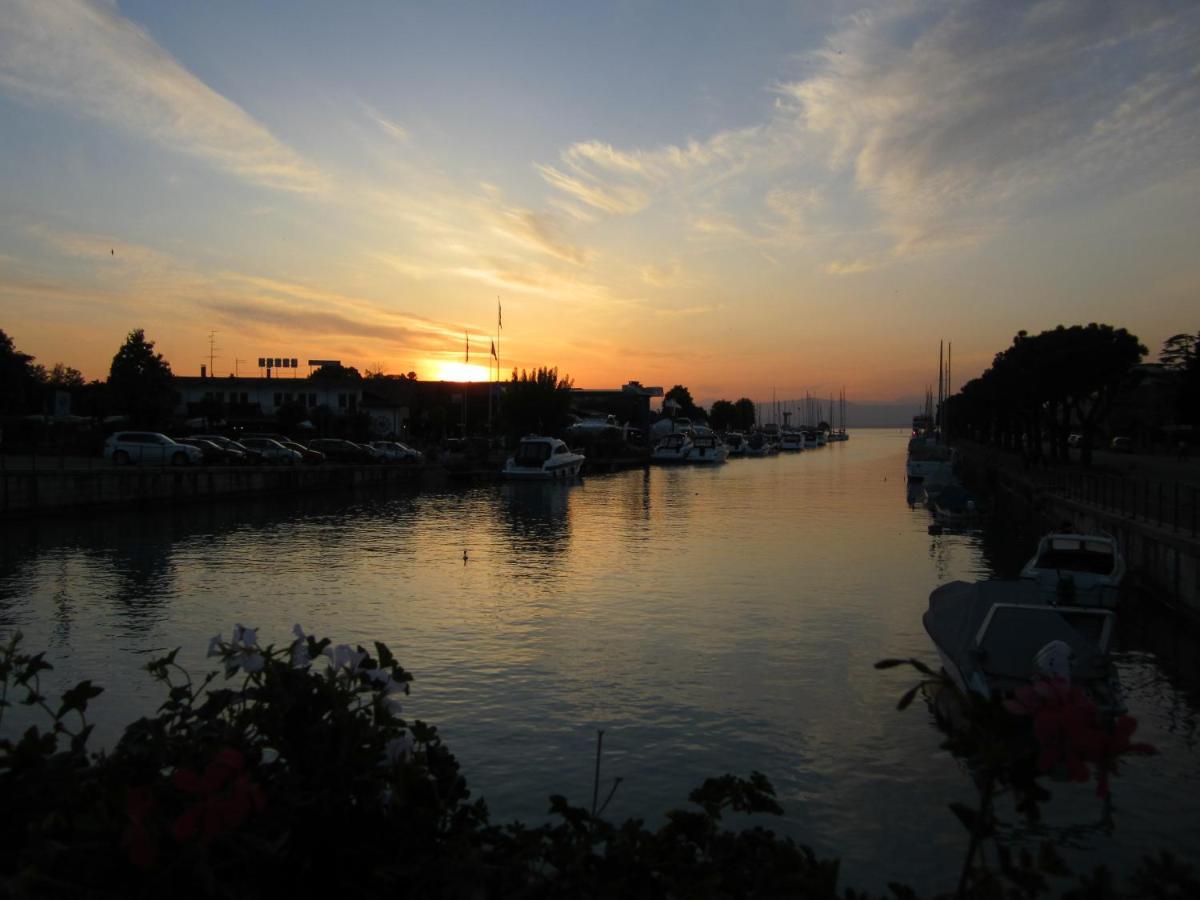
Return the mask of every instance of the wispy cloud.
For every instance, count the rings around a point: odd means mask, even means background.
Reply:
[[[152,39],[146,31],[117,13],[114,6],[83,0],[6,0],[0,20],[0,89],[28,102],[52,104],[81,116],[90,117],[144,139],[202,159],[249,182],[290,191],[313,192],[324,189],[327,181],[319,170],[281,142],[240,106],[209,88]]]
[[[1200,71],[1194,57],[1200,42],[1200,7],[1159,2],[1097,5],[1089,0],[1046,0],[1030,4],[890,0],[848,16],[816,52],[802,58],[806,76],[773,86],[777,100],[769,117],[750,127],[719,131],[704,139],[647,148],[619,148],[599,139],[574,143],[538,171],[566,209],[623,217],[650,209],[675,217],[682,232],[751,242],[774,249],[819,243],[826,272],[842,274],[917,252],[938,252],[982,242],[1054,199],[1116,191],[1177,176],[1200,165],[1194,146],[1200,127]]]
[[[1054,0],[1035,4],[947,3],[932,7],[918,2],[894,2],[853,16],[817,55],[815,75],[781,87],[783,114],[794,115],[806,129],[829,140],[829,164],[852,167],[856,185],[874,199],[897,236],[897,251],[957,244],[986,237],[1001,221],[1019,215],[1041,196],[1082,188],[1098,179],[1106,190],[1162,176],[1164,166],[1179,166],[1184,146],[1193,146],[1200,115],[1200,88],[1193,68],[1200,27],[1197,8],[1154,3],[1098,5],[1087,0]]]

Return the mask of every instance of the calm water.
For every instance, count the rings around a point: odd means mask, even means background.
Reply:
[[[139,519],[101,517],[7,528],[0,556],[0,633],[21,628],[30,647],[47,648],[62,681],[96,676],[108,689],[99,702],[100,741],[112,740],[118,725],[156,706],[160,696],[140,668],[152,653],[178,645],[197,669],[210,636],[239,622],[260,627],[263,640],[289,641],[292,623],[339,641],[384,640],[417,678],[406,713],[439,724],[476,794],[485,795],[496,819],[541,819],[550,792],[590,803],[595,731],[605,729],[603,778],[623,777],[609,815],[657,818],[709,775],[760,770],[770,777],[788,814],[774,826],[828,855],[841,854],[846,884],[876,889],[892,878],[926,889],[953,887],[966,838],[946,804],[975,797],[968,773],[944,751],[928,708],[893,709],[910,676],[871,668],[884,655],[937,659],[919,620],[930,590],[942,581],[1013,574],[1035,538],[995,525],[979,535],[927,535],[928,514],[906,504],[903,463],[906,433],[860,430],[846,443],[794,456],[734,461],[718,469],[658,469],[599,476],[573,486],[518,484],[378,496],[324,496],[186,508]],[[1055,784],[1040,834],[1076,846],[1075,862],[1130,868],[1141,853],[1162,847],[1192,857],[1200,847],[1198,701],[1139,635],[1127,636],[1120,663],[1141,738],[1160,747],[1158,758],[1129,760],[1115,784],[1111,829],[1091,786]]]

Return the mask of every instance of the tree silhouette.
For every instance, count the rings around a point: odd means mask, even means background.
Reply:
[[[694,420],[707,420],[707,413],[701,408],[696,405],[689,390],[685,386],[677,384],[665,393],[664,401],[672,400],[679,404],[678,414]]]
[[[146,341],[143,328],[132,330],[112,360],[108,381],[112,403],[117,410],[129,416],[132,424],[141,427],[161,427],[168,421],[177,398],[170,366],[160,353],[154,352],[154,341]]]
[[[37,393],[39,378],[39,369],[33,363],[34,356],[17,351],[12,339],[0,328],[0,413],[13,414],[27,412]]]
[[[1193,364],[1200,352],[1200,331],[1195,335],[1181,333],[1173,335],[1165,340],[1159,355],[1159,361],[1164,367],[1179,371],[1183,371]]]
[[[521,370],[520,375],[514,368],[511,382],[504,390],[500,405],[500,415],[510,438],[515,439],[528,434],[542,434],[557,435],[565,429],[569,422],[572,380],[567,376],[559,377],[557,368],[541,367],[530,371]]]
[[[1089,465],[1095,433],[1109,412],[1119,390],[1128,385],[1133,368],[1148,351],[1126,329],[1092,323],[1086,326],[1060,326],[1032,337],[1022,330],[1014,337],[1012,345],[995,356],[992,366],[947,401],[947,415],[954,433],[1040,456],[1044,436],[1048,433],[1055,455],[1065,459],[1068,434],[1075,430],[1082,435],[1081,462]]]
[[[348,367],[337,364],[325,364],[313,371],[308,377],[313,380],[361,380],[362,376],[355,367]]]
[[[708,416],[710,425],[714,430],[722,432],[727,431],[733,426],[737,416],[737,410],[733,403],[727,400],[718,400],[712,404]]]
[[[756,408],[754,403],[750,398],[742,397],[733,404],[736,412],[734,423],[735,427],[742,431],[749,431],[754,428],[756,421]]]

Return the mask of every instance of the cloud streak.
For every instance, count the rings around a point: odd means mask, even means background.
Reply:
[[[8,0],[0,20],[0,88],[20,99],[37,104],[49,103],[81,116],[91,117],[132,135],[199,158],[250,183],[301,193],[321,192],[328,185],[321,172],[280,141],[236,103],[210,89],[153,40],[147,32],[108,6],[82,0],[43,2],[39,0]]]

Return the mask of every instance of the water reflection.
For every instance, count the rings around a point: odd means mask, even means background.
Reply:
[[[418,493],[400,487],[378,492],[316,495],[39,523],[0,542],[0,629],[23,628],[30,646],[54,647],[62,678],[98,677],[109,689],[98,708],[120,722],[160,702],[139,667],[152,649],[182,645],[189,664],[201,668],[208,638],[238,621],[260,626],[267,639],[286,639],[294,622],[341,640],[384,640],[416,676],[411,713],[440,725],[472,784],[498,817],[540,819],[552,790],[579,799],[590,791],[594,728],[607,728],[605,774],[626,779],[610,810],[614,816],[652,816],[683,801],[691,788],[713,774],[754,769],[769,773],[789,814],[780,828],[822,852],[842,854],[857,887],[880,887],[888,878],[944,890],[944,860],[961,851],[961,828],[944,807],[972,791],[925,716],[895,713],[896,685],[871,667],[882,656],[934,657],[921,623],[929,591],[941,581],[1015,571],[1034,547],[1017,529],[988,523],[980,534],[929,536],[929,513],[901,502],[905,432],[875,432],[815,452],[735,462],[711,469],[637,470],[595,477],[576,485],[507,484]],[[1182,798],[1197,787],[1195,697],[1162,672],[1159,645],[1134,633],[1120,662],[1151,742],[1167,747],[1161,768],[1131,766],[1125,781],[1153,814],[1117,816],[1118,836],[1098,837],[1088,852],[1126,862],[1151,847],[1193,845],[1200,814]],[[1072,803],[1061,804],[1077,821],[1092,822],[1092,807]],[[894,828],[899,819],[930,823],[926,830]]]
[[[569,500],[571,492],[580,486],[575,484],[531,482],[507,482],[497,490],[501,501],[499,508],[502,520],[512,537],[512,549],[514,553],[540,553],[551,554],[564,552],[570,547],[569,519]]]

